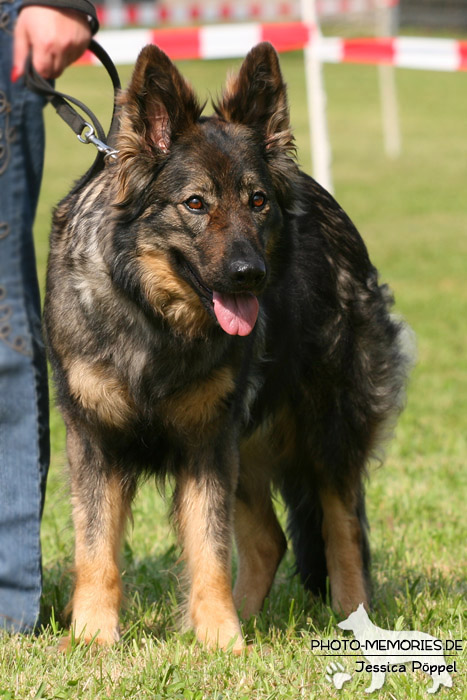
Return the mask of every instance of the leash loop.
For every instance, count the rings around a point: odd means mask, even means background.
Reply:
[[[28,55],[25,68],[25,82],[27,87],[34,92],[42,96],[53,105],[57,113],[74,132],[80,142],[86,144],[92,143],[96,147],[98,152],[94,163],[72,190],[72,193],[76,193],[93,177],[104,167],[106,160],[110,158],[115,162],[119,152],[111,145],[118,128],[119,107],[117,99],[121,86],[120,79],[116,67],[108,54],[95,40],[91,40],[88,48],[98,59],[106,69],[112,82],[114,92],[113,111],[111,123],[107,137],[99,121],[95,115],[85,104],[73,97],[55,90],[53,84],[40,76],[34,68],[32,58],[32,51]],[[75,107],[86,115],[87,120],[79,113]]]

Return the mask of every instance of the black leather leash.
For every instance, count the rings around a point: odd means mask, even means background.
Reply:
[[[95,161],[86,173],[73,188],[72,193],[76,192],[82,187],[104,167],[106,158],[116,158],[118,152],[111,146],[117,130],[119,109],[117,102],[117,96],[121,86],[118,72],[112,60],[105,50],[95,40],[91,40],[89,50],[96,56],[106,69],[111,79],[114,91],[114,100],[111,124],[107,136],[95,114],[81,101],[69,95],[55,90],[52,84],[40,76],[34,68],[32,61],[32,52],[29,53],[25,68],[25,85],[34,92],[41,95],[54,106],[57,113],[70,127],[82,143],[92,143],[98,151]],[[87,120],[74,108],[76,107],[86,115]]]

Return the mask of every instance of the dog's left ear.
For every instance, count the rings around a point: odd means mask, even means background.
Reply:
[[[265,42],[258,45],[251,50],[245,59],[238,74],[229,79],[219,104],[215,105],[215,110],[218,115],[227,121],[244,124],[262,131],[267,149],[277,147],[287,151],[294,148],[290,124],[285,82],[283,80],[276,51],[271,44]]]

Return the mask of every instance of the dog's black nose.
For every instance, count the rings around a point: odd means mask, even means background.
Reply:
[[[264,262],[260,258],[256,258],[250,261],[239,259],[231,262],[229,268],[230,277],[235,286],[242,289],[254,289],[260,286],[264,280],[266,275],[266,267]]]

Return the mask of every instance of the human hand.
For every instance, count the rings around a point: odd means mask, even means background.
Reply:
[[[91,30],[86,15],[79,11],[38,6],[26,6],[19,14],[14,33],[14,45],[12,79],[14,81],[24,74],[25,61],[31,48],[33,52],[33,64],[38,73],[44,78],[49,79],[57,78],[67,66],[81,56],[90,43],[91,37]]]

